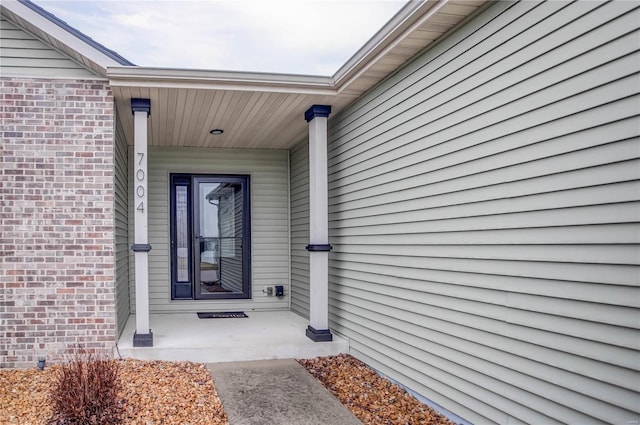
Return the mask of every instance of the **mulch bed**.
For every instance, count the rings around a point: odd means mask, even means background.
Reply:
[[[444,416],[417,400],[403,389],[397,385],[382,377],[362,362],[349,355],[339,355],[298,361],[303,367],[317,379],[343,404],[352,411],[359,420],[366,424],[403,425],[413,424],[456,425]]]
[[[202,425],[223,425],[228,424],[227,418],[214,386],[209,372],[205,365],[187,362],[143,361],[127,359],[119,362],[121,379],[123,387],[120,393],[124,400],[125,412],[124,423],[134,425],[179,424]],[[42,371],[36,369],[12,370],[0,370],[0,424],[46,424],[53,412],[47,398],[56,366],[51,366]]]
[[[209,425],[224,425],[228,422],[209,372],[204,364],[185,362],[143,361],[127,359],[118,362],[123,386],[121,393],[125,408],[125,424],[140,425],[172,424]],[[405,425],[414,424],[455,425],[443,416],[418,401],[398,386],[381,377],[363,363],[348,354],[298,361],[365,424]],[[53,413],[48,398],[54,371],[59,366],[51,366],[42,371],[36,369],[12,370],[0,369],[0,424],[22,424],[45,425]]]

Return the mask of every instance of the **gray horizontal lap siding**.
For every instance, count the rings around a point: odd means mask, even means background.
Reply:
[[[128,198],[127,194],[128,182],[128,172],[127,147],[126,140],[123,133],[121,124],[118,121],[116,125],[114,162],[115,170],[114,174],[115,226],[115,241],[116,247],[115,251],[116,259],[116,287],[117,303],[116,302],[118,332],[120,335],[124,329],[130,313],[129,268],[128,213]]]
[[[330,256],[330,327],[350,339],[352,352],[385,373],[469,421],[479,423],[626,422],[637,418],[640,404],[639,319],[640,151],[639,147],[640,83],[640,13],[637,2],[515,2],[500,2],[491,7],[330,121],[329,167],[330,243],[335,247]],[[303,205],[291,214],[304,224]]]
[[[289,280],[288,153],[284,150],[250,150],[179,148],[151,148],[149,152],[148,173],[149,239],[152,249],[149,255],[149,300],[151,313],[192,312],[206,310],[271,310],[288,309],[288,298],[279,299],[273,296],[267,296],[263,290],[268,286],[281,285],[285,286],[285,295],[289,294]],[[251,265],[252,287],[251,300],[201,300],[197,301],[171,300],[169,238],[169,173],[214,174],[235,174],[250,175],[251,229]],[[129,176],[129,242],[134,244],[133,191],[132,165],[130,157]],[[134,260],[131,254],[130,278],[131,310],[135,313],[135,301]]]
[[[309,319],[309,255],[305,248],[309,241],[309,165],[308,144],[305,140],[292,149],[290,155],[290,167],[291,181],[290,188],[291,210],[291,283],[292,287],[291,296],[291,310],[304,317]]]
[[[90,78],[94,79],[96,75],[89,71],[83,66],[72,60],[14,24],[0,16],[0,60],[1,76],[17,76],[63,78]]]

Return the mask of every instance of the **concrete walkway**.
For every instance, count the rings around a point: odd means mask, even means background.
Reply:
[[[231,425],[357,425],[362,423],[294,359],[220,363],[208,364],[217,390]]]

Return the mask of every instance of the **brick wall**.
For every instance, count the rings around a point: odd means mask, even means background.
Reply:
[[[107,83],[100,81],[46,80],[0,78],[0,120],[2,124],[0,146],[0,367],[34,367],[38,356],[46,356],[48,361],[56,361],[76,342],[89,347],[113,347],[116,340],[114,257],[113,164],[114,136],[114,114],[112,93]]]

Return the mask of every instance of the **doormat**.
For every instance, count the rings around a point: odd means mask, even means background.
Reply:
[[[200,319],[226,318],[246,318],[248,317],[244,312],[240,311],[235,311],[233,312],[198,312],[197,314]]]

